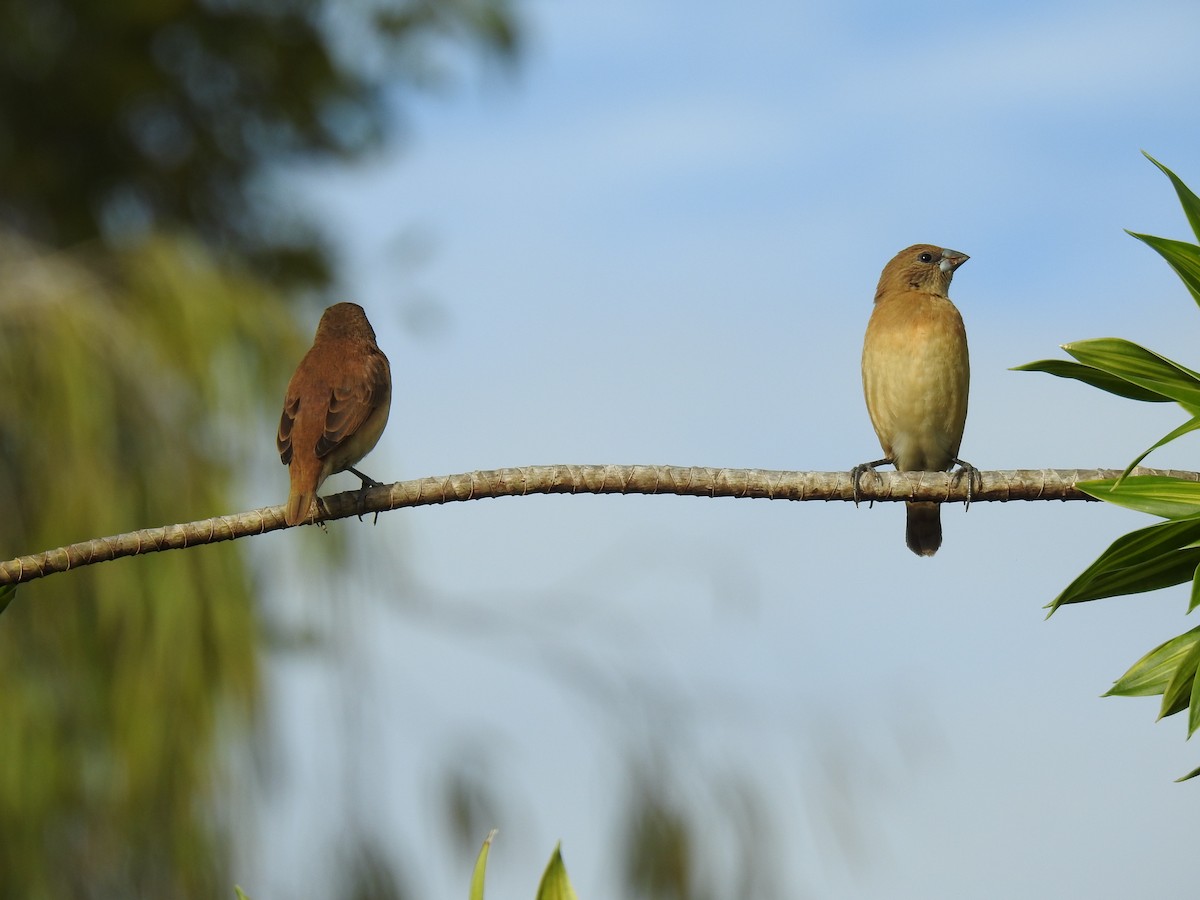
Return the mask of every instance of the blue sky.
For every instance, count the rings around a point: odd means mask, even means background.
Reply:
[[[1200,190],[1195,4],[834,4],[540,3],[526,5],[531,45],[513,78],[466,76],[455,90],[399,106],[407,140],[364,167],[303,176],[304,189],[342,237],[350,298],[366,305],[397,380],[389,429],[364,469],[383,481],[531,463],[637,463],[842,471],[879,453],[861,398],[857,359],[879,269],[911,242],[934,242],[971,254],[950,291],[967,322],[973,386],[962,456],[983,469],[1120,466],[1182,419],[1177,411],[1127,403],[1042,375],[1007,371],[1077,338],[1123,335],[1194,366],[1199,311],[1165,264],[1121,229],[1188,238],[1170,183],[1138,152],[1145,148]],[[718,769],[749,772],[776,802],[772,821],[791,895],[855,897],[1183,895],[1199,816],[1192,786],[1170,781],[1200,763],[1176,719],[1154,725],[1155,700],[1098,699],[1115,677],[1154,645],[1190,627],[1184,591],[1086,604],[1044,621],[1042,606],[1117,535],[1147,523],[1130,512],[1084,504],[986,504],[943,511],[945,545],[931,561],[906,551],[900,507],[582,496],[470,503],[387,514],[375,529],[344,523],[364,560],[392,557],[403,577],[366,568],[361,595],[313,596],[312,615],[343,619],[352,673],[281,664],[276,673],[291,748],[291,790],[267,815],[266,859],[328,845],[345,809],[387,828],[429,897],[465,894],[470,859],[454,855],[430,819],[439,762],[466,746],[481,755],[515,819],[501,823],[488,897],[528,897],[556,839],[582,897],[618,896],[611,864],[621,751],[638,740],[628,720],[665,722],[689,784]],[[629,718],[600,712],[570,676],[575,666],[621,683]],[[294,864],[269,881],[286,897],[313,875]],[[1195,469],[1193,441],[1151,459]],[[347,746],[312,745],[311,734],[348,734]],[[283,474],[252,499],[277,503]],[[292,533],[264,539],[271,552],[287,552]]]

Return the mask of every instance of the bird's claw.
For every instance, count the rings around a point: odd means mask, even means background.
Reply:
[[[381,487],[382,483],[374,480],[352,467],[348,467],[347,471],[359,478],[361,482],[361,484],[357,499],[358,503],[358,520],[362,522],[362,517],[365,512],[365,492],[370,488],[377,487]],[[376,510],[373,521],[373,525],[377,524],[379,512]]]
[[[965,474],[967,478],[967,495],[964,506],[964,510],[968,510],[973,498],[976,482],[982,492],[982,477],[978,469],[969,463],[956,458],[951,462],[959,467],[958,471],[954,473],[952,477],[955,484]]]
[[[852,482],[852,499],[857,508],[861,500],[860,480],[862,475],[867,471],[875,472],[876,466],[893,463],[891,459],[885,458],[875,461],[856,465],[851,469],[850,474]],[[873,500],[872,500],[868,507],[873,506]]]
[[[872,467],[866,464],[858,464],[851,469],[850,474],[852,482],[852,498],[856,507],[859,505],[861,492],[859,482],[862,475],[866,470],[875,471]]]

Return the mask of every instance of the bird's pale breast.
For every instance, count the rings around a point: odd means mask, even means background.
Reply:
[[[969,370],[965,329],[958,311],[948,299],[924,293],[908,292],[879,300],[868,324],[862,360],[865,395],[871,419],[885,453],[894,460],[897,470],[934,471],[949,469],[959,450],[966,418]]]

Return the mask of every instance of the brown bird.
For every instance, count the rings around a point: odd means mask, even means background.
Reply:
[[[308,518],[318,489],[329,475],[348,470],[362,480],[362,487],[378,484],[352,467],[375,447],[389,416],[391,389],[390,365],[377,345],[374,332],[361,306],[346,301],[326,308],[318,326],[313,345],[301,361],[287,387],[277,440],[281,461],[290,468],[290,491],[285,513],[287,525],[298,525]]]
[[[863,385],[868,412],[886,457],[858,467],[852,473],[856,492],[861,472],[878,465],[893,464],[898,471],[949,471],[956,463],[973,479],[975,468],[957,458],[967,415],[969,376],[968,349],[963,320],[947,294],[955,270],[969,258],[965,253],[919,243],[900,252],[883,269],[865,336],[862,360]],[[907,502],[906,545],[917,555],[932,556],[941,544],[940,503]]]

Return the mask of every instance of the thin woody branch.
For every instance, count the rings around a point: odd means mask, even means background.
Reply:
[[[636,465],[554,465],[510,468],[417,479],[321,498],[325,511],[315,521],[327,521],[402,508],[529,494],[633,494],[790,500],[853,501],[853,486],[848,472],[812,472]],[[0,563],[0,585],[15,584],[113,559],[236,539],[286,528],[282,505],[204,520],[143,530],[78,543]],[[1080,481],[1119,477],[1120,469],[979,471],[971,495],[971,502],[1093,499],[1074,487]],[[867,472],[860,479],[859,501],[905,501],[966,502],[968,483],[963,474]],[[1199,472],[1138,468],[1133,474],[1166,476],[1200,482]]]

